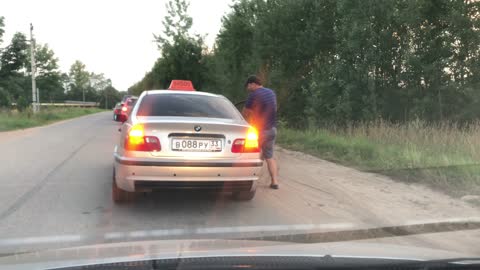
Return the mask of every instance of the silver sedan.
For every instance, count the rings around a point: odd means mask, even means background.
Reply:
[[[112,197],[115,202],[127,201],[136,192],[146,192],[156,190],[183,189],[196,189],[232,192],[235,198],[242,200],[251,200],[255,194],[257,181],[263,164],[260,154],[257,131],[247,123],[240,113],[229,100],[222,96],[208,93],[192,91],[154,90],[143,92],[135,106],[128,120],[122,126],[120,139],[114,150],[114,166],[112,190]]]

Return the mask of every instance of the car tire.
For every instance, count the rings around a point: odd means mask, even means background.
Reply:
[[[114,203],[119,204],[131,201],[133,198],[135,193],[126,191],[118,187],[118,186],[115,179],[115,171],[113,175],[112,188],[112,201],[113,199]]]
[[[256,193],[256,190],[252,190],[254,191],[238,191],[233,193],[233,196],[235,200],[242,201],[249,201],[253,199]]]
[[[114,114],[114,118],[113,116],[114,121],[118,121],[118,115],[116,114]]]

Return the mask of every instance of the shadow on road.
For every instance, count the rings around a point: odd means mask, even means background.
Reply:
[[[184,190],[182,191],[157,191],[145,193],[140,193],[136,194],[134,199],[128,203],[141,204],[158,203],[158,204],[175,206],[175,205],[188,203],[193,205],[200,204],[205,204],[216,203],[220,201],[227,203],[230,202],[236,202],[230,193],[220,192],[210,192],[191,190]]]

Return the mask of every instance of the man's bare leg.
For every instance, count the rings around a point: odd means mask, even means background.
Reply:
[[[278,185],[278,168],[276,162],[274,158],[269,158],[271,159],[266,159],[267,163],[267,165],[271,178],[271,184],[274,185]]]

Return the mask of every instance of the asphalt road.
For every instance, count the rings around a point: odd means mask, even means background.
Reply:
[[[18,251],[132,240],[190,238],[205,238],[254,237],[284,234],[290,235],[306,232],[327,233],[339,231],[365,230],[364,236],[350,239],[360,241],[375,241],[446,249],[480,255],[480,245],[479,208],[421,186],[399,183],[382,176],[361,172],[295,152],[280,149],[275,153],[280,165],[281,190],[268,189],[268,177],[263,177],[254,200],[247,202],[234,201],[228,196],[220,194],[203,194],[188,192],[142,194],[133,202],[123,205],[114,205],[111,199],[111,188],[114,144],[118,138],[119,123],[113,122],[109,111],[28,130],[0,133],[0,253]],[[381,234],[372,235],[372,228],[417,224],[426,224],[438,224],[431,230],[405,237],[387,237]],[[471,220],[469,227],[458,228],[448,222]],[[409,227],[413,232],[419,228]]]

